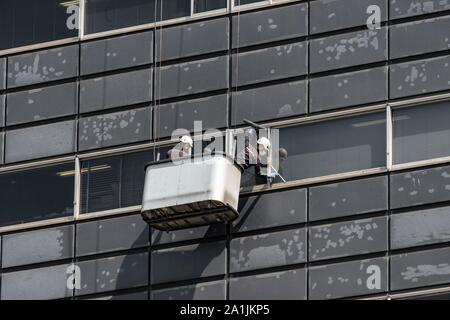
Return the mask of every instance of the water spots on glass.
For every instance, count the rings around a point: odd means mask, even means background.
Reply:
[[[414,16],[436,12],[450,9],[450,0],[390,0],[390,16],[395,19],[400,18]]]
[[[450,56],[445,56],[443,57],[433,58],[429,59],[403,63],[391,66],[390,72],[391,82],[391,97],[395,98],[444,90],[450,87],[450,73],[448,72],[450,68]]]
[[[127,142],[134,142],[146,140],[151,138],[150,128],[151,126],[151,107],[103,115],[84,118],[80,121],[80,136],[79,140],[81,149],[85,150],[94,148],[110,146],[120,144]]]
[[[263,268],[279,266],[304,262],[306,261],[306,231],[302,229],[293,230],[240,238],[232,240],[230,250],[231,257],[230,262],[231,272],[239,272]]]
[[[311,72],[317,72],[362,64],[373,62],[387,60],[387,28],[383,28],[379,30],[367,30],[337,35],[311,41]]]
[[[339,223],[316,227],[310,229],[310,259],[317,260],[333,258],[380,251],[387,250],[387,221],[385,217],[348,222]]]
[[[10,57],[8,60],[8,87],[15,87],[45,82],[49,81],[74,77],[77,75],[78,65],[78,49],[76,45],[70,46],[31,53]],[[65,62],[70,61],[70,63]]]
[[[433,168],[406,173],[396,174],[392,175],[391,180],[391,206],[394,208],[400,208],[406,206],[420,205],[425,204],[450,200],[450,191],[448,187],[449,171],[450,170],[447,166],[442,168]],[[429,192],[432,188],[434,192]],[[420,184],[416,183],[420,180]]]

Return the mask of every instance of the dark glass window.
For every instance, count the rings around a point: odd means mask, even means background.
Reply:
[[[86,24],[85,29],[87,34],[117,29],[155,22],[155,17],[157,11],[155,5],[157,0],[129,0],[125,1],[121,0],[86,0],[85,9],[85,18]]]
[[[167,20],[181,17],[190,16],[191,12],[191,0],[129,0],[125,1],[121,0],[86,0],[86,18],[86,33],[88,34],[135,26],[150,23],[161,20]]]
[[[162,0],[162,4],[161,6],[161,0],[158,4],[158,18],[162,14],[162,20],[166,20],[178,18],[188,16],[190,16],[191,12],[191,0]]]
[[[386,158],[386,124],[384,112],[365,115],[285,128],[280,130],[280,148],[284,148],[287,152],[287,158],[280,162],[280,173],[287,180],[295,180],[329,175],[385,166]]]
[[[39,220],[58,218],[73,215],[74,187],[74,163],[60,165],[3,174],[0,175],[0,225],[3,226],[31,222]]]
[[[78,37],[78,1],[42,0],[0,0],[0,50],[67,38]]]
[[[140,152],[111,157],[86,161],[82,163],[82,205],[81,209],[83,213],[95,212],[140,205],[142,200],[142,196],[145,178],[145,173],[144,169],[146,164],[153,161],[153,150]]]
[[[227,8],[227,0],[195,0],[194,5],[194,13],[197,13],[209,11],[216,10],[224,8]]]
[[[450,105],[447,101],[419,106],[395,110],[393,114],[394,125],[393,128],[394,135],[393,139],[394,155],[394,163],[397,164],[450,156],[450,124],[448,120],[450,115]]]

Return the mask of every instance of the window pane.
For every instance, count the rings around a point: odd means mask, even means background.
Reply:
[[[197,55],[228,50],[229,44],[229,21],[228,16],[216,19],[174,26],[156,30],[155,41],[155,51],[157,61],[184,58]]]
[[[99,159],[86,161],[82,163],[82,205],[81,209],[83,213],[109,210],[118,208],[134,206],[141,204],[143,190],[145,177],[144,168],[146,164],[153,161],[153,150]]]
[[[74,163],[60,165],[4,174],[0,175],[0,191],[0,225],[2,226],[30,222],[38,220],[57,218],[73,215],[74,187]]]
[[[18,129],[8,131],[5,135],[5,159],[6,163],[10,163],[67,154],[75,152],[76,144],[76,125],[75,120],[70,120],[66,121],[37,126]]]
[[[386,156],[386,122],[384,113],[371,114],[304,125],[280,129],[280,148],[284,148],[288,154],[287,159],[280,163],[280,173],[286,180],[294,180],[329,175],[385,166]]]
[[[198,13],[203,12],[220,9],[225,8],[227,8],[227,0],[195,0],[194,9],[194,13]]]
[[[80,119],[79,125],[80,129],[79,140],[79,150],[82,151],[133,143],[151,140],[151,124],[152,120],[151,113],[151,107],[143,108],[89,117]]]
[[[86,14],[86,32],[87,34],[117,29],[155,22],[155,18],[156,10],[155,6],[156,0],[129,0],[125,1],[121,0],[86,0],[86,6],[85,10]]]
[[[166,20],[173,19],[181,17],[190,16],[191,10],[191,0],[162,0],[162,8],[158,7],[158,17],[162,13],[162,20]]]
[[[42,88],[8,94],[7,125],[13,125],[66,116],[76,114],[77,110],[78,96],[78,84],[74,82]]]
[[[86,0],[86,33],[88,34],[106,31],[152,23],[156,21],[164,20],[174,19],[176,18],[190,16],[191,12],[191,0],[129,0],[125,1],[121,0]]]
[[[424,287],[433,285],[450,284],[450,275],[447,271],[450,258],[450,248],[443,248],[441,249],[429,250],[402,254],[391,256],[391,281],[391,290],[401,290]]]
[[[337,0],[333,1],[325,0],[319,0],[317,1],[311,1],[309,5],[310,7],[310,15],[311,33],[319,33],[365,25],[368,17],[367,8],[372,5],[377,5],[381,10],[381,17],[384,22],[387,18],[387,5],[386,0]]]
[[[152,290],[151,295],[151,300],[226,300],[226,285],[225,281],[221,280],[213,282],[202,283],[179,287],[165,289],[159,290]]]
[[[309,299],[314,300],[332,299],[381,293],[386,291],[388,287],[388,262],[387,258],[376,258],[364,260],[354,261],[333,264],[329,264],[325,266],[319,266],[310,268],[309,273]],[[375,269],[380,276],[379,280],[380,286],[374,286],[369,288],[366,284],[370,279],[371,273]]]
[[[78,37],[78,1],[42,0],[2,0],[0,3],[1,8],[0,13],[0,50],[67,38]]]
[[[441,102],[421,106],[396,110],[394,112],[394,139],[393,143],[394,149],[394,163],[397,164],[449,156],[450,154],[450,124],[448,121],[450,114],[450,104],[447,102]]]
[[[296,5],[272,8],[268,10],[262,10],[249,13],[242,13],[233,16],[232,21],[233,25],[232,29],[233,33],[233,48],[238,48],[247,46],[293,38],[307,35],[308,30],[307,19],[307,3],[301,3]]]

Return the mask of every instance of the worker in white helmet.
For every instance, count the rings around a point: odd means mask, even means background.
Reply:
[[[180,138],[178,143],[173,149],[169,150],[167,154],[169,159],[174,160],[180,159],[181,158],[190,157],[192,154],[192,150],[194,146],[194,145],[193,141],[191,137],[185,135]]]
[[[261,158],[261,156],[266,156],[269,154],[271,147],[271,143],[269,139],[265,137],[262,137],[257,141],[259,154]]]

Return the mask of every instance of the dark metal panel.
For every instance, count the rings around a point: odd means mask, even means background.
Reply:
[[[46,50],[8,57],[8,87],[10,88],[69,78],[77,76],[78,70],[78,53],[79,55],[78,45],[74,45]]]
[[[227,50],[229,46],[229,21],[227,17],[217,19],[187,24],[160,29],[156,31],[156,37],[155,41],[157,61],[174,59],[202,54]]]
[[[450,166],[443,166],[445,167],[440,167],[414,171],[405,173],[392,174],[390,180],[390,205],[392,209],[438,202],[449,201],[450,199]]]
[[[245,237],[233,239],[230,244],[230,272],[239,272],[265,268],[295,264],[306,262],[307,257],[306,248],[306,229],[296,229],[291,230]]]
[[[80,289],[75,289],[75,296],[84,295],[137,287],[148,285],[148,253],[141,253],[94,260],[78,262],[77,265],[80,269]]]
[[[391,26],[390,31],[390,57],[393,58],[407,57],[413,55],[449,49],[450,45],[450,19],[449,15],[444,17],[433,18],[425,20],[410,22],[398,25]]]
[[[233,56],[233,86],[239,86],[272,80],[303,75],[307,72],[307,45],[304,41],[280,46],[262,49],[238,54]]]
[[[217,129],[227,127],[228,111],[228,96],[224,93],[223,95],[213,96],[204,98],[173,103],[159,106],[155,108],[155,115],[154,124],[156,132],[156,137],[171,137],[174,130],[179,129],[185,129],[191,132],[194,132],[194,121],[201,121],[201,127],[202,131],[209,129]]]
[[[235,15],[233,17],[233,48],[286,39],[299,37],[307,35],[308,14],[306,3],[299,4],[266,10],[262,10],[250,13]]]
[[[4,268],[58,260],[72,258],[74,253],[74,227],[72,225],[45,229],[40,230],[6,235],[3,236],[2,259],[2,267]]]
[[[149,246],[149,231],[148,224],[144,222],[140,215],[131,216],[116,218],[105,220],[100,220],[78,224],[76,231],[77,236],[76,247],[76,255],[79,256],[124,250],[135,248]]]
[[[243,277],[230,279],[230,300],[306,300],[307,282],[307,273],[306,269],[295,269],[297,270],[292,270],[274,273]]]
[[[151,112],[151,107],[137,109],[90,117],[80,119],[79,149],[83,151],[97,148],[108,147],[128,143],[144,141],[151,139],[151,123],[152,119]]]
[[[76,132],[75,120],[66,121],[21,129],[11,130],[6,133],[6,162],[9,163],[34,159],[71,153],[75,152],[76,140],[75,132]]]
[[[151,240],[153,245],[159,245],[191,240],[200,239],[204,239],[213,237],[224,236],[226,231],[226,224],[215,224],[209,226],[192,228],[188,229],[179,230],[170,232],[170,233],[152,229],[152,236]]]
[[[450,283],[450,248],[445,248],[441,249],[438,249],[412,253],[391,256],[391,290],[400,290],[427,286]]]
[[[386,60],[388,58],[387,45],[387,28],[382,28],[378,30],[366,30],[336,35],[310,41],[310,68],[311,72],[318,72],[370,63]]]
[[[450,6],[447,1],[437,0],[390,0],[390,18],[394,19],[415,16],[425,14],[442,11],[450,9]]]
[[[247,231],[278,226],[282,226],[287,225],[306,222],[307,218],[307,193],[306,189],[291,190],[273,193],[269,193],[246,197],[240,199],[239,206],[240,217],[233,223],[233,232]]]
[[[280,147],[287,150],[288,157],[279,165],[286,180],[295,180],[329,175],[385,166],[386,160],[386,129],[385,112],[365,115],[284,128],[280,129]]]
[[[82,43],[81,46],[81,75],[97,73],[148,64],[153,63],[153,31],[127,35],[108,39]]]
[[[67,272],[70,265],[66,264],[65,265],[61,265],[28,270],[5,273],[2,274],[1,289],[1,296],[2,300],[37,300],[58,299],[72,296],[72,290],[67,288],[67,282],[69,275]]]
[[[347,182],[342,182],[309,188],[309,219],[313,221],[335,218],[353,215],[388,210],[388,180],[386,176],[372,178],[355,180]]]
[[[450,115],[450,102],[440,102],[427,104],[415,107],[394,110],[393,115],[393,160],[394,164],[398,164],[424,160],[443,157],[450,156],[450,125],[448,120]]]
[[[387,217],[374,218],[319,226],[309,228],[309,258],[311,261],[328,259],[384,251],[388,250],[388,228]]]
[[[152,69],[141,70],[102,77],[81,81],[80,88],[80,112],[82,113],[113,108],[152,101]]]
[[[444,207],[433,209],[423,210],[400,214],[393,215],[390,220],[391,228],[391,249],[398,249],[438,243],[450,241],[450,207]]]
[[[224,89],[228,87],[228,56],[221,56],[207,59],[160,67],[156,71],[156,78],[155,99],[161,99],[192,94],[216,90]]]
[[[297,81],[276,85],[236,92],[232,94],[232,121],[233,125],[243,124],[243,119],[250,119],[253,121],[264,121],[301,115],[307,113],[307,97],[308,93],[306,81]]]
[[[403,63],[395,64],[390,66],[390,98],[397,98],[414,95],[424,94],[449,89],[450,87],[450,56],[440,57]]]
[[[311,20],[310,33],[318,33],[359,26],[366,25],[368,19],[372,14],[367,13],[368,8],[373,5],[377,5],[381,10],[381,21],[387,21],[387,0],[319,0],[310,2],[310,18]],[[396,0],[401,2],[402,0]]]
[[[388,286],[388,262],[387,258],[376,258],[365,260],[340,263],[317,267],[310,268],[309,273],[309,298],[312,300],[332,299],[381,293],[386,291]]]
[[[76,82],[73,82],[60,85],[8,94],[7,99],[8,100],[6,117],[7,121],[7,125],[13,125],[41,120],[49,119],[76,114],[78,111],[78,86]]]
[[[217,281],[215,282],[211,282],[173,288],[151,291],[151,300],[226,300],[226,285],[225,281]]]
[[[310,80],[310,108],[311,112],[315,112],[377,102],[387,100],[388,96],[388,67],[379,67],[376,68],[342,74],[323,77]]]
[[[151,261],[152,265],[151,270],[152,274],[151,278],[152,284],[185,280],[190,279],[195,279],[210,276],[225,274],[226,270],[226,246],[225,241],[211,243],[203,243],[192,245],[167,249],[163,249],[152,252],[152,256]]]

